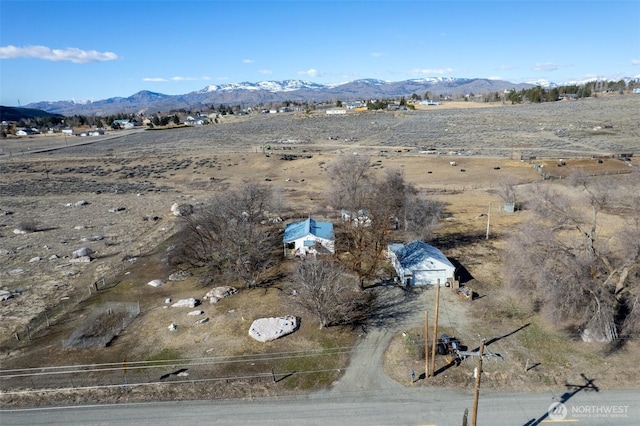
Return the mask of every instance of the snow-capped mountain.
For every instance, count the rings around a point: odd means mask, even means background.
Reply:
[[[372,79],[362,79],[336,84],[321,84],[303,80],[292,80],[230,83],[218,85],[209,85],[199,90],[181,95],[169,95],[143,90],[129,97],[117,97],[81,103],[74,101],[37,102],[25,106],[65,115],[98,115],[102,116],[119,113],[139,113],[176,110],[175,109],[197,109],[221,104],[251,106],[270,103],[291,102],[308,102],[341,101],[398,98],[402,96],[409,97],[413,94],[424,95],[427,91],[432,96],[442,95],[451,96],[526,89],[538,85],[547,88],[557,85],[543,80],[518,84],[501,80],[472,78],[428,77],[395,82]]]
[[[271,92],[289,92],[299,90],[321,90],[327,87],[326,85],[319,84],[308,81],[300,80],[285,80],[283,81],[263,81],[255,83],[246,82],[238,83],[231,83],[219,85],[210,85],[201,90],[200,90],[195,93],[226,92],[251,91],[265,90]]]
[[[532,85],[533,86],[539,86],[545,88],[550,88],[559,87],[556,84],[544,79],[541,79],[537,80],[527,81],[527,83]]]

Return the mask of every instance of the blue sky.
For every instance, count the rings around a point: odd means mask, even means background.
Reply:
[[[396,1],[246,1],[242,0],[214,1],[44,1],[0,0],[0,105],[17,106],[39,101],[74,100],[97,100],[120,96],[127,97],[141,90],[180,95],[214,84],[294,79],[334,84],[366,77],[393,81],[429,77],[501,78],[515,83],[543,80],[559,83],[598,78],[640,77],[640,1]]]

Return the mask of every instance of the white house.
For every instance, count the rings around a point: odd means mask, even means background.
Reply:
[[[131,129],[135,127],[135,123],[128,119],[117,119],[119,120],[114,120],[112,124],[112,127],[114,127],[122,129]]]
[[[205,116],[198,116],[196,117],[188,116],[185,121],[185,124],[192,126],[198,126],[206,124],[208,120]]]
[[[419,240],[415,240],[407,244],[392,244],[388,246],[388,256],[395,269],[401,283],[405,286],[413,286],[436,285],[439,279],[441,286],[445,286],[449,282],[454,280],[455,268],[452,264],[440,250]]]
[[[325,253],[334,253],[334,246],[335,240],[332,222],[318,222],[309,217],[306,221],[291,223],[286,226],[283,239],[285,256],[299,256],[303,257],[309,254],[315,255]]]

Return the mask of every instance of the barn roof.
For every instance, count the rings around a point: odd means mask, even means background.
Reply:
[[[291,223],[286,226],[283,239],[283,242],[290,242],[306,236],[310,234],[325,239],[334,239],[333,226],[332,222],[320,222],[316,221],[309,217],[306,221]]]
[[[453,268],[454,266],[440,250],[419,240],[415,240],[405,245],[399,244],[393,244],[389,246],[389,249],[394,252],[398,261],[404,269],[409,269],[414,266],[421,264],[427,259],[433,259],[445,265]]]

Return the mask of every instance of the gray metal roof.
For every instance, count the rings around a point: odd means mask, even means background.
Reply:
[[[416,265],[420,264],[426,259],[434,259],[444,264],[453,268],[454,266],[440,250],[419,240],[415,240],[405,245],[399,244],[389,245],[389,249],[394,252],[398,261],[403,268],[408,269]]]

